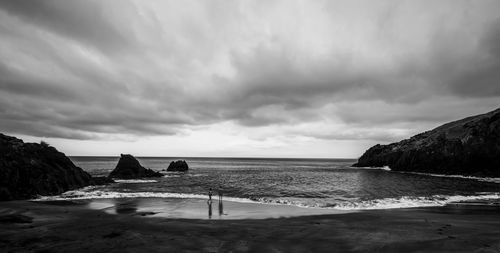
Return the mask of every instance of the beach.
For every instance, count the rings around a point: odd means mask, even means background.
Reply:
[[[87,201],[10,201],[0,203],[0,247],[3,252],[500,252],[500,206],[481,203],[466,203],[450,204],[440,207],[429,207],[337,212],[329,214],[319,214],[310,208],[288,207],[247,203],[225,203],[226,213],[245,213],[241,210],[255,210],[245,218],[219,218],[216,206],[212,218],[178,218],[174,215],[162,215],[160,206],[165,205],[165,199],[142,199]],[[206,208],[206,203],[199,203],[195,200],[185,200],[184,217],[189,208],[194,215],[200,211],[195,207],[201,205],[200,210]],[[269,218],[257,215],[268,208]],[[278,212],[283,212],[283,217],[279,218]]]

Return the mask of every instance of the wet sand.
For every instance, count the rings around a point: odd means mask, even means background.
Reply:
[[[500,206],[465,204],[436,207],[364,211],[358,212],[261,219],[190,219],[170,218],[142,208],[140,204],[118,211],[121,202],[114,206],[115,213],[109,211],[110,206],[89,207],[89,202],[81,201],[45,202],[14,201],[0,203],[0,248],[2,252],[500,252]],[[218,215],[215,207],[214,215]]]
[[[347,213],[353,211],[344,211],[332,209],[316,208],[305,208],[291,205],[273,204],[266,204],[255,202],[245,202],[223,201],[222,215],[219,215],[218,199],[213,199],[211,207],[213,216],[209,217],[209,206],[206,199],[178,198],[115,198],[113,199],[73,200],[72,203],[78,204],[92,209],[101,210],[110,214],[122,214],[147,213],[155,217],[190,219],[216,219],[220,220],[235,219],[257,219],[280,218],[310,215],[333,214]],[[64,202],[51,202],[55,204]]]

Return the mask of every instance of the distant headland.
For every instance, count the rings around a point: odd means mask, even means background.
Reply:
[[[358,167],[380,167],[387,166],[394,171],[400,171],[477,176],[500,177],[500,108],[484,114],[469,117],[442,125],[430,131],[425,132],[399,142],[383,145],[377,144],[366,151],[353,166]]]

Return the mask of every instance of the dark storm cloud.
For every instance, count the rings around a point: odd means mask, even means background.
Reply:
[[[477,56],[469,62],[464,63],[461,72],[457,73],[450,83],[450,87],[451,91],[458,95],[466,97],[472,96],[485,97],[500,96],[500,20],[493,23],[479,41],[479,46]]]
[[[0,1],[0,101],[0,130],[30,135],[80,139],[99,139],[111,134],[142,135],[170,135],[193,129],[198,126],[234,121],[237,128],[286,127],[286,134],[330,140],[349,140],[370,139],[384,142],[396,139],[423,128],[500,106],[495,102],[500,96],[500,45],[499,4],[494,2],[476,3],[442,1],[431,5],[408,1],[354,2],[316,2],[305,5],[275,1],[267,3],[188,2],[184,5],[176,2],[82,1],[55,0],[41,1]],[[277,128],[271,136],[283,134]]]
[[[76,98],[74,93],[66,89],[61,88],[60,84],[47,82],[28,77],[16,72],[11,70],[4,64],[0,61],[0,91],[5,94],[17,94],[27,96],[34,96],[49,99],[67,99],[71,100]]]
[[[478,42],[471,48],[466,48],[463,41],[477,40],[476,38],[466,37],[468,33],[456,35],[454,31],[438,30],[427,46],[426,54],[410,54],[403,59],[398,59],[397,66],[390,69],[376,68],[365,70],[356,69],[349,60],[353,56],[343,55],[346,60],[339,62],[337,55],[331,55],[330,60],[322,61],[321,64],[304,66],[295,57],[296,52],[288,52],[280,48],[269,49],[259,46],[254,49],[249,57],[233,54],[233,63],[238,72],[238,79],[241,83],[232,108],[242,112],[230,114],[243,116],[234,118],[246,125],[264,125],[285,122],[280,120],[278,115],[272,120],[247,114],[245,109],[273,105],[279,105],[291,110],[308,108],[314,110],[328,103],[342,103],[346,101],[384,101],[390,111],[382,111],[376,108],[365,108],[352,106],[351,110],[341,109],[336,112],[347,124],[360,122],[381,124],[392,121],[417,122],[443,122],[467,115],[465,111],[476,113],[500,106],[490,101],[500,97],[500,21],[487,22],[484,31],[476,33]],[[464,107],[466,103],[458,104],[453,102],[454,108],[448,106],[445,111],[432,109],[432,105],[424,110],[418,108],[422,107],[419,103],[438,103],[431,99],[437,96],[456,97],[463,99],[485,99],[480,111]],[[297,113],[291,113],[296,118],[302,118]],[[411,105],[419,111],[410,110]],[[294,120],[288,117],[288,122]]]
[[[88,0],[84,1],[72,0],[47,0],[41,1],[19,0],[12,1],[8,0],[2,0],[0,3],[0,8],[17,17],[25,21],[52,31],[69,38],[92,45],[106,52],[128,45],[133,38],[123,32],[124,24],[116,23],[109,19],[112,14],[112,9],[105,8],[106,3],[100,1]],[[127,5],[128,1],[124,1],[121,5]],[[118,29],[118,25],[123,27]]]

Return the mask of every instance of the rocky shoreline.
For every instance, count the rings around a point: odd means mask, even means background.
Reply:
[[[56,195],[66,191],[92,185],[106,184],[113,181],[108,178],[98,177],[94,178],[82,169],[74,165],[73,163],[64,153],[60,152],[55,148],[44,142],[39,143],[25,143],[21,140],[17,138],[5,135],[0,133],[0,175],[0,201],[4,201],[20,199],[30,199],[42,195]]]
[[[82,169],[74,165],[72,161],[62,153],[55,148],[44,142],[39,143],[25,143],[20,139],[2,134],[0,134],[0,153],[2,154],[0,158],[0,201],[19,199],[28,199],[33,198],[39,195],[54,195],[62,193],[66,191],[75,189],[94,184],[106,183],[107,180],[100,178],[95,179]]]
[[[450,175],[450,174],[471,176],[490,177],[500,177],[500,108],[491,112],[448,123],[434,129],[414,136],[409,139],[386,145],[377,144],[366,151],[353,166],[358,167],[380,167],[387,166],[394,171],[400,171],[430,173]]]
[[[143,167],[137,159],[129,154],[122,154],[115,168],[108,176],[94,177],[77,166],[63,153],[59,151],[45,142],[37,143],[24,143],[22,140],[12,136],[8,136],[0,133],[0,201],[19,200],[36,198],[41,195],[46,196],[57,195],[67,191],[76,189],[92,185],[100,185],[114,182],[113,178],[120,179],[132,179],[164,176],[162,173]],[[166,171],[187,171],[189,166],[185,161],[178,160],[170,163]]]

